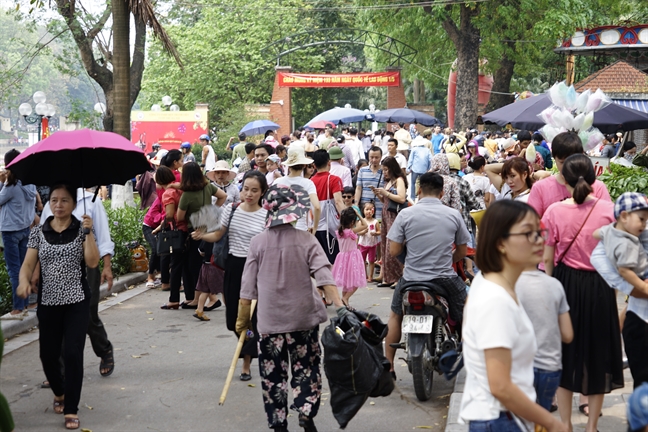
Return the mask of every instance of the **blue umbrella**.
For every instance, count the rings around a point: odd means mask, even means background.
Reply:
[[[315,117],[308,122],[307,125],[317,121],[328,121],[335,124],[358,122],[366,120],[371,120],[371,114],[366,113],[358,109],[350,108],[340,108],[336,107],[320,114]]]
[[[398,108],[394,109],[388,109],[376,113],[374,120],[378,122],[395,123],[414,123],[421,124],[425,126],[441,125],[441,122],[436,118],[420,111],[404,108]]]
[[[273,131],[278,129],[281,127],[279,125],[271,121],[267,120],[255,120],[247,124],[241,129],[239,133],[243,133],[247,135],[245,136],[261,135],[265,134],[266,131],[271,130]]]

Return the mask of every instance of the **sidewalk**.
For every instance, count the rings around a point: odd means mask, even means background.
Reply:
[[[19,334],[32,330],[38,326],[38,320],[35,309],[30,309],[27,316],[19,319],[10,318],[10,314],[8,313],[0,317],[0,323],[2,330],[5,339],[9,339]],[[100,286],[100,298],[102,299],[110,295],[118,293],[129,289],[135,285],[147,279],[147,272],[140,272],[136,273],[129,273],[114,279],[112,290],[108,292],[108,286],[106,282]]]
[[[601,431],[612,432],[627,432],[626,411],[626,403],[633,390],[633,380],[629,369],[625,369],[624,374],[625,386],[610,393],[605,395],[602,412],[603,416],[599,419],[598,428]],[[465,383],[466,374],[464,369],[457,377],[455,383],[455,387],[450,399],[449,411],[445,431],[448,432],[468,432],[468,426],[459,424],[458,420],[462,396]],[[572,423],[574,427],[574,432],[579,432],[584,431],[587,421],[587,417],[580,413],[578,409],[579,403],[579,395],[574,395],[572,410]],[[621,295],[617,295],[617,303],[620,311],[625,305],[625,296]],[[557,411],[553,414],[559,418]]]

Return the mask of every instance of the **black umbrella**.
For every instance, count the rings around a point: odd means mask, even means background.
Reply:
[[[544,110],[552,105],[547,92],[530,98],[518,101],[481,116],[485,123],[493,123],[501,126],[505,126],[510,123],[514,128],[526,130],[537,130],[546,125],[538,115]],[[628,131],[640,129],[648,129],[648,114],[618,104],[613,103],[594,113],[593,126],[597,128],[603,133],[614,133],[620,130]]]

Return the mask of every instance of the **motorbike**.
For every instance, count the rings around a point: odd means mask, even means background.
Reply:
[[[463,365],[461,354],[460,336],[449,315],[449,306],[446,299],[447,295],[445,289],[433,282],[404,282],[401,288],[403,296],[403,314],[402,331],[404,338],[404,342],[389,345],[395,348],[405,350],[408,369],[413,376],[414,387],[417,398],[422,401],[428,400],[431,396],[434,374],[444,374],[449,379],[457,373]]]

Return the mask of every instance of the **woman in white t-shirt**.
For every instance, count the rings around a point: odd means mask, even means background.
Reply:
[[[226,261],[223,287],[226,306],[226,322],[228,330],[235,331],[240,296],[242,275],[251,241],[254,236],[265,230],[267,211],[261,205],[262,199],[268,188],[266,178],[261,172],[254,170],[245,172],[242,183],[243,185],[240,193],[241,203],[235,208],[234,204],[223,207],[221,217],[221,229],[215,232],[207,233],[197,230],[192,233],[192,237],[196,240],[204,240],[210,242],[218,242],[228,232],[229,253]],[[257,338],[255,333],[255,337],[249,338],[243,347],[241,353],[244,359],[240,380],[247,381],[251,380],[250,369],[251,359],[257,357]],[[253,320],[253,324],[256,325],[256,316]]]
[[[313,234],[317,231],[321,210],[321,208],[315,185],[312,180],[303,177],[303,173],[305,166],[312,164],[313,160],[306,157],[304,148],[300,146],[290,146],[288,149],[288,157],[285,163],[289,170],[288,175],[275,180],[274,184],[291,186],[294,185],[299,185],[308,193],[311,204],[311,210],[306,218],[299,218],[296,223],[295,228],[300,230],[309,231]]]
[[[533,182],[533,178],[531,170],[526,160],[520,157],[514,157],[501,164],[490,164],[485,166],[485,171],[492,185],[488,192],[494,196],[495,200],[506,199],[527,202]]]
[[[475,156],[468,161],[468,165],[473,171],[473,172],[464,176],[463,179],[469,183],[474,194],[477,199],[481,204],[481,208],[485,208],[484,198],[491,185],[490,181],[485,172],[486,160],[483,156]]]
[[[546,231],[540,229],[540,220],[536,212],[527,204],[510,200],[503,200],[495,203],[487,210],[481,222],[477,247],[477,265],[483,271],[474,278],[464,311],[463,332],[463,353],[467,375],[462,401],[459,421],[469,423],[469,431],[519,432],[533,430],[533,423],[544,426],[549,432],[568,431],[568,427],[535,402],[534,376],[533,363],[537,346],[532,324],[516,296],[515,283],[526,266],[538,264],[542,260]]]

